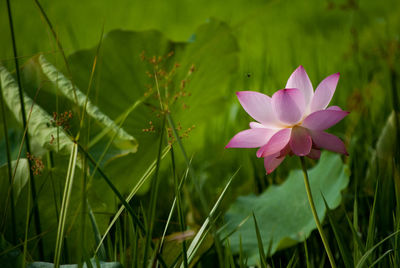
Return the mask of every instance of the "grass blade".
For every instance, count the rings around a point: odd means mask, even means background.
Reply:
[[[361,240],[358,233],[346,212],[344,208],[343,209],[344,213],[346,217],[348,224],[352,232],[353,242],[354,243],[353,256],[354,265],[351,267],[353,267],[356,265],[357,259],[356,259],[360,253],[364,254],[365,250]]]
[[[152,240],[152,234],[154,226],[154,222],[156,206],[157,201],[159,184],[158,177],[158,173],[160,165],[161,160],[162,146],[164,138],[165,122],[166,120],[164,116],[161,130],[160,139],[157,158],[157,162],[153,180],[152,181],[151,188],[152,190],[150,194],[150,209],[148,217],[148,220],[149,224],[147,230],[146,242],[143,263],[143,267],[145,268],[147,266],[147,262],[148,252],[150,248],[151,238]],[[157,252],[154,253],[157,254]]]
[[[234,258],[232,253],[231,250],[229,239],[227,239],[225,243],[225,265],[226,263],[225,267],[230,267],[234,268],[235,266]]]
[[[128,211],[132,218],[135,223],[135,225],[139,227],[144,234],[146,234],[146,230],[142,222],[141,222],[136,214],[131,207],[122,196],[117,189],[103,171],[99,168],[97,168],[97,171],[105,181],[123,205]],[[99,166],[93,158],[82,146],[78,144],[79,150],[81,150],[88,159],[92,164],[93,165],[98,167]],[[166,267],[165,263],[161,256],[162,255],[157,254],[157,257],[160,263],[163,267]],[[151,241],[151,245],[154,249],[154,245]]]
[[[293,255],[289,261],[288,266],[287,264],[287,268],[289,268],[296,267],[297,261],[298,263],[298,258],[296,258],[297,254],[297,252],[294,252]]]
[[[188,166],[190,174],[194,183],[194,185],[199,196],[202,209],[204,215],[212,215],[208,213],[209,209],[205,198],[204,195],[193,170],[184,148],[180,137],[178,133],[173,120],[169,112],[166,116],[167,116],[168,122],[172,130],[174,136],[177,141],[187,166]],[[211,225],[211,231],[213,235],[215,243],[216,250],[218,255],[219,265],[221,266],[223,265],[222,246],[216,230],[217,230],[216,226],[214,226],[214,221],[212,220],[210,221]]]
[[[388,250],[383,254],[368,267],[371,268],[378,264],[378,263],[390,253],[394,251],[395,250],[392,249]]]
[[[83,152],[83,153],[93,165],[98,167],[97,171],[105,181],[117,197],[119,200],[128,211],[132,217],[135,222],[141,230],[141,231],[145,232],[145,229],[143,224],[139,219],[135,212],[134,212],[132,208],[125,200],[122,196],[121,194],[111,181],[102,170],[103,169],[100,169],[98,164],[93,158],[82,146],[78,144],[79,148],[79,150]]]
[[[177,210],[179,223],[181,232],[184,233],[185,229],[185,225],[184,218],[182,210],[182,204],[180,192],[183,185],[187,178],[188,174],[188,169],[187,169],[178,185],[178,179],[176,173],[175,162],[175,158],[173,148],[171,145],[171,162],[173,175],[174,179],[175,197],[173,201],[167,221],[164,230],[161,240],[160,245],[160,251],[161,251],[165,236],[174,211],[177,205]],[[188,267],[186,251],[187,251],[185,238],[182,241],[182,249],[183,263],[185,268]]]
[[[376,187],[374,196],[373,205],[371,211],[370,210],[370,215],[368,223],[368,229],[367,233],[366,244],[365,248],[368,249],[372,247],[375,234],[375,221],[376,205],[378,193],[379,183],[377,180]]]
[[[258,246],[259,250],[260,260],[261,267],[265,268],[269,267],[268,266],[266,262],[266,258],[265,253],[263,246],[263,244],[260,232],[255,215],[253,212],[253,218],[255,226],[255,229],[257,237]]]
[[[242,238],[240,235],[239,240],[239,262],[240,268],[242,268],[246,267],[245,263],[244,262],[244,258],[243,260],[244,255],[242,243]]]
[[[194,238],[189,247],[187,251],[188,261],[189,266],[201,244],[204,240],[206,236],[209,231],[208,224],[209,226],[210,222],[214,217],[218,208],[228,189],[233,179],[236,175],[238,171],[238,169],[232,176],[221,193],[218,199],[211,210],[208,217],[206,219]],[[181,268],[183,268],[183,265],[181,265]]]
[[[328,218],[338,245],[340,253],[341,253],[342,259],[345,265],[345,267],[352,267],[352,261],[350,256],[349,255],[350,250],[346,244],[343,240],[338,229],[338,227],[332,217],[331,212],[325,198],[321,193],[326,209]]]
[[[96,256],[97,256],[103,261],[107,260],[110,255],[109,254],[104,246],[101,242],[102,237],[101,236],[93,211],[88,201],[87,200],[87,205],[89,214],[89,218],[91,223],[95,238],[96,243],[99,245],[99,250],[96,250],[95,255]]]
[[[64,50],[55,30],[53,27],[51,22],[46,13],[41,5],[38,0],[34,0],[35,3],[41,15],[44,19],[49,28],[50,29],[53,36],[62,55],[69,77],[72,78],[72,71],[71,73],[70,69]],[[75,91],[75,87],[73,85],[74,102],[75,100],[76,105],[78,105],[78,99]],[[80,112],[78,113],[79,117],[80,117]],[[70,80],[73,81],[72,79]]]
[[[64,231],[67,218],[67,214],[68,210],[72,187],[74,178],[76,162],[77,162],[78,148],[77,144],[75,144],[72,149],[69,162],[63,197],[60,214],[60,218],[58,226],[57,236],[55,249],[54,262],[54,267],[59,267],[62,247],[64,234]]]
[[[241,221],[234,229],[227,234],[221,239],[222,242],[229,238],[230,236],[238,230],[239,230],[242,225],[249,219],[251,215],[249,215]],[[226,230],[226,225],[225,225],[217,232],[220,233],[224,233],[224,230]]]
[[[17,47],[15,37],[12,15],[11,9],[10,0],[7,0],[7,9],[12,42],[13,52],[17,78],[19,97],[21,111],[22,117],[23,129],[27,132],[28,128],[27,123],[25,106],[23,93],[22,88],[21,78],[18,58]],[[30,184],[30,188],[32,197],[34,201],[37,199],[36,186],[33,172],[31,168],[31,164],[29,161]],[[33,209],[35,225],[36,234],[39,235],[41,234],[41,230],[40,215],[38,206],[34,206]],[[39,254],[40,258],[44,259],[44,249],[43,242],[40,238],[38,246]],[[25,135],[25,141],[26,153],[31,154],[29,135]]]
[[[378,247],[386,241],[391,238],[397,235],[400,231],[400,230],[399,230],[395,232],[386,237],[376,244],[371,248],[365,252],[365,253],[361,258],[358,263],[357,262],[356,268],[360,268],[363,267],[363,266],[367,260],[376,248]]]
[[[307,268],[311,267],[310,263],[309,252],[308,254],[307,240],[305,239],[303,243],[304,244],[304,248],[306,260],[306,266]]]
[[[203,194],[199,185],[198,184],[197,177],[195,177],[195,175],[189,159],[184,148],[180,137],[175,127],[175,125],[171,116],[168,112],[166,115],[169,124],[172,129],[173,134],[178,143],[179,147],[181,151],[185,161],[188,168],[196,189],[199,195],[201,204],[202,204],[203,213],[206,215],[208,214],[208,207]]]
[[[129,203],[132,198],[134,197],[137,192],[147,180],[155,170],[156,166],[157,159],[155,159],[151,165],[149,167],[144,173],[138,182],[132,190],[126,199],[126,203]],[[118,219],[124,210],[126,206],[121,206],[114,217],[113,218],[110,223],[98,244],[96,248],[95,253],[97,253],[109,232],[111,231],[112,227]],[[167,145],[162,152],[161,158],[163,159],[167,154],[171,148]]]
[[[0,85],[0,102],[3,125],[3,127],[4,135],[6,148],[5,148],[7,160],[8,176],[10,187],[10,196],[11,202],[10,206],[11,210],[12,234],[12,241],[14,245],[17,241],[16,232],[15,227],[16,229],[16,222],[14,206],[15,202],[14,203],[13,181],[12,176],[12,172],[11,155],[10,150],[11,150],[9,141],[7,124],[6,115],[6,111],[4,103],[2,90],[1,83]]]

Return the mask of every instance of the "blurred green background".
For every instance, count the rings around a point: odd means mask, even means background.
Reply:
[[[393,231],[398,221],[391,218],[396,208],[392,177],[398,181],[397,132],[384,127],[392,110],[399,110],[396,94],[399,87],[400,61],[400,1],[316,1],[240,1],[177,0],[171,1],[154,0],[142,1],[39,1],[50,21],[67,56],[71,74],[67,69],[53,35],[35,2],[26,0],[12,0],[11,4],[18,56],[22,70],[24,89],[50,116],[55,109],[76,111],[71,100],[55,93],[54,86],[45,84],[35,98],[37,90],[45,79],[39,63],[38,54],[42,55],[76,84],[85,93],[90,79],[91,69],[100,39],[99,65],[89,97],[106,115],[115,120],[144,95],[154,82],[146,73],[153,66],[139,57],[144,50],[146,57],[167,55],[171,51],[175,52],[174,56],[163,61],[164,67],[170,71],[177,62],[180,66],[170,85],[172,93],[178,92],[180,82],[187,77],[188,70],[194,65],[196,69],[188,81],[187,90],[193,95],[170,106],[172,114],[184,130],[196,126],[183,141],[197,175],[201,189],[211,206],[219,195],[231,175],[241,167],[222,206],[222,211],[226,211],[238,196],[263,192],[269,185],[283,183],[290,171],[299,167],[298,159],[288,158],[274,173],[266,177],[262,159],[255,158],[255,149],[225,150],[224,146],[235,133],[246,128],[251,120],[237,102],[235,91],[254,90],[270,95],[284,87],[289,76],[300,65],[304,66],[315,88],[322,79],[333,73],[341,72],[340,80],[334,97],[331,103],[351,112],[346,119],[330,131],[344,140],[350,155],[341,159],[347,165],[350,182],[343,195],[342,206],[349,212],[350,218],[360,212],[359,232],[368,232],[369,212],[374,201],[375,183],[379,181],[384,198],[377,202],[382,214],[377,222],[376,241]],[[120,155],[119,148],[112,148],[101,165],[122,193],[126,196],[157,155],[158,135],[144,132],[151,120],[159,131],[161,121],[148,107],[159,104],[154,99],[145,105],[141,104],[127,119],[122,127],[137,139],[139,145],[137,154]],[[161,171],[161,186],[172,190],[162,192],[159,198],[155,236],[161,236],[173,196],[173,181],[170,176],[170,160],[166,156]],[[0,61],[15,77],[15,70],[7,8],[3,0],[0,7]],[[184,195],[187,200],[185,206],[188,225],[197,228],[204,218],[194,184],[190,182]],[[99,202],[98,209],[109,216],[114,213],[118,203],[111,192],[99,178],[95,178],[93,203]],[[14,158],[17,154],[21,133],[15,120],[10,116],[10,128]],[[138,209],[142,203],[147,209],[150,181],[140,190],[141,196],[132,202]],[[176,148],[177,174],[183,174],[187,166]],[[90,150],[98,159],[109,138],[105,138]],[[102,129],[96,124],[88,133],[87,143]],[[336,222],[343,227],[345,214],[336,213]],[[74,119],[71,132],[76,134],[80,123]],[[276,256],[287,260],[292,252]],[[101,219],[103,230],[108,222],[108,217]],[[2,150],[0,160],[2,165],[7,162]],[[0,150],[5,147],[2,132]],[[186,111],[181,107],[186,104],[191,108]],[[354,211],[359,196],[358,211]],[[341,232],[351,235],[348,229]]]

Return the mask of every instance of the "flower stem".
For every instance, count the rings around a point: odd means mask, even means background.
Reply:
[[[301,164],[304,177],[304,181],[308,199],[316,225],[320,235],[330,262],[332,268],[336,268],[336,265],[327,240],[323,231],[322,226],[319,220],[315,206],[313,199],[309,182],[309,180],[304,157],[300,157]]]

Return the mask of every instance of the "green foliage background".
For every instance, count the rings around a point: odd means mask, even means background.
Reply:
[[[400,66],[400,3],[396,1],[259,1],[190,1],[177,0],[171,1],[39,1],[52,24],[67,57],[68,69],[48,25],[33,0],[14,0],[11,5],[24,92],[51,117],[53,112],[74,111],[70,134],[82,133],[81,140],[90,152],[124,197],[128,195],[151,164],[156,160],[161,121],[153,108],[160,104],[156,98],[145,96],[151,87],[155,94],[154,77],[150,77],[154,66],[140,57],[165,56],[160,66],[166,70],[173,70],[175,64],[180,64],[167,86],[161,86],[161,91],[176,123],[182,127],[181,134],[190,127],[190,133],[182,141],[196,175],[197,182],[190,177],[183,192],[184,208],[187,229],[198,230],[207,215],[201,208],[201,195],[205,196],[210,209],[233,173],[240,168],[220,208],[223,215],[241,195],[260,194],[271,185],[283,183],[299,164],[297,158],[289,158],[272,174],[266,178],[262,160],[256,158],[254,149],[228,150],[223,148],[235,133],[246,128],[250,119],[240,106],[235,95],[235,91],[254,90],[270,95],[283,87],[292,71],[299,65],[304,66],[315,88],[322,79],[335,72],[341,72],[338,88],[331,103],[351,112],[346,119],[330,131],[344,140],[351,156],[336,160],[348,167],[349,184],[341,197],[341,188],[334,191],[342,200],[340,208],[331,212],[329,232],[334,249],[342,254],[341,236],[353,237],[348,249],[355,263],[377,242],[397,230],[399,225],[398,210],[399,171],[398,134],[394,115],[399,112],[398,97]],[[43,214],[46,246],[50,249],[55,242],[57,217],[47,204],[60,202],[69,156],[47,146],[51,138],[47,135],[30,133],[33,138],[33,151],[44,159],[45,170],[38,178],[40,188],[38,205]],[[97,117],[87,116],[84,126],[80,126],[79,117],[80,110],[71,99],[59,92],[58,86],[49,82],[40,65],[41,54],[85,94],[90,88],[89,98],[102,114],[107,116],[135,138],[137,145],[112,143],[105,156],[101,156],[112,136],[109,132],[93,146],[89,145],[105,127]],[[120,204],[104,181],[97,174],[87,181],[88,195],[102,234]],[[161,238],[174,195],[170,155],[163,158],[160,171],[160,187],[153,238]],[[7,8],[4,0],[0,5],[0,63],[16,78]],[[14,117],[19,107],[6,109],[12,160],[16,160],[23,133],[19,119]],[[138,214],[148,210],[152,190],[149,178],[130,202]],[[270,262],[289,264],[290,256],[296,256],[299,265],[305,264],[305,249],[300,245],[275,253]],[[18,209],[19,232],[23,241],[27,194],[26,183],[21,183],[21,192],[15,205]],[[87,231],[84,244],[79,247],[70,244],[71,261],[76,263],[82,248],[91,256],[95,245],[93,233]],[[308,258],[316,265],[324,262],[317,235],[307,239],[310,251]],[[208,242],[199,255],[204,265],[221,259],[217,246]],[[0,159],[2,186],[7,179],[4,131],[0,131]],[[76,179],[71,215],[79,215],[82,186]],[[185,161],[176,144],[174,151],[177,173],[180,178],[186,171]],[[397,239],[387,242],[369,261],[369,265],[396,245]],[[239,253],[237,236],[230,247],[223,240],[226,258]],[[182,79],[187,81],[186,89],[191,95],[173,100],[172,96],[178,93]],[[71,226],[69,240],[79,239],[81,224],[66,223]],[[10,223],[0,225],[6,240],[11,241]],[[397,248],[384,265],[394,265],[399,262]],[[219,218],[218,227],[231,224],[229,214]],[[114,236],[109,238],[108,244],[117,243],[115,237],[124,233],[115,226]],[[30,243],[31,260],[38,260],[35,243]],[[54,169],[49,168],[50,160],[48,149],[54,153]],[[96,55],[98,61],[91,85],[91,71]],[[172,224],[168,235],[179,231],[179,224]],[[81,162],[78,177],[83,179],[85,162]],[[51,123],[33,114],[33,122]],[[52,261],[52,249],[46,252],[45,261]],[[180,246],[172,245],[174,255],[180,254]],[[156,132],[144,132],[151,122]],[[124,214],[119,220],[128,225],[128,216]],[[362,247],[355,236],[356,231],[361,234]],[[259,252],[255,239],[251,252]],[[91,230],[91,222],[85,219],[86,230]],[[344,257],[339,262],[348,265],[350,261]],[[57,182],[58,186],[55,192],[51,181]],[[129,263],[126,258],[112,260]],[[123,122],[123,114],[132,109]],[[35,236],[32,225],[29,236]],[[187,75],[193,65],[194,73]],[[310,160],[309,166],[318,164]],[[166,57],[173,50],[175,55]]]

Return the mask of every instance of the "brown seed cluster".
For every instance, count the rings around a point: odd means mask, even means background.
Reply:
[[[140,55],[141,60],[148,63],[151,67],[151,71],[146,71],[146,76],[152,80],[151,83],[146,85],[147,90],[145,91],[144,96],[151,96],[155,99],[160,102],[160,107],[150,104],[148,105],[157,118],[159,118],[167,113],[170,113],[170,108],[180,99],[180,108],[187,111],[190,107],[185,103],[184,99],[191,96],[191,94],[188,90],[188,85],[191,79],[192,74],[196,71],[195,65],[193,63],[180,80],[176,79],[177,69],[182,68],[179,62],[173,61],[174,51],[169,52],[166,56],[155,56],[147,57],[144,50]],[[195,127],[194,125],[185,130],[182,129],[182,128],[179,122],[178,125],[177,130],[181,139],[189,136],[189,134]],[[150,120],[148,127],[142,129],[143,132],[152,133],[156,133],[156,128]],[[171,146],[175,139],[173,133],[172,128],[167,128],[168,142]]]
[[[186,138],[188,137],[190,132],[194,129],[195,129],[195,125],[192,125],[192,126],[188,128],[184,131],[183,132],[180,136],[181,140],[182,138]]]
[[[153,121],[149,121],[149,128],[145,128],[141,130],[144,132],[150,132],[154,133],[155,132],[155,128],[152,122]]]
[[[195,129],[195,125],[192,125],[192,127],[190,127],[183,131],[183,129],[179,122],[178,125],[176,129],[179,134],[179,138],[181,139],[189,137],[189,133],[194,129]],[[169,127],[167,129],[168,141],[168,145],[171,146],[176,140],[173,131],[173,129]]]
[[[44,165],[42,161],[41,157],[37,157],[29,153],[27,153],[27,158],[31,163],[31,170],[32,170],[34,175],[40,175],[44,168]]]
[[[50,122],[54,125],[52,126],[57,126],[61,127],[65,130],[69,130],[70,128],[70,121],[72,118],[72,111],[66,111],[62,113],[53,112],[53,118]]]
[[[190,97],[191,95],[191,93],[186,90],[186,88],[189,81],[190,83],[190,77],[195,70],[195,68],[194,64],[192,64],[188,71],[186,76],[184,80],[183,78],[180,82],[179,90],[172,96],[172,103],[176,102],[177,100],[182,98],[183,97]],[[189,108],[189,107],[184,101],[182,104],[182,108],[185,110]]]
[[[151,85],[146,85],[147,89],[143,96],[148,96],[154,93],[154,98],[158,100],[162,101],[163,105],[165,111],[169,112],[169,106],[176,102],[179,99],[183,97],[190,97],[191,93],[186,90],[187,85],[190,81],[190,77],[196,69],[194,64],[191,65],[186,75],[183,79],[179,81],[178,85],[173,84],[176,73],[181,64],[175,61],[172,65],[167,62],[170,58],[174,56],[174,51],[169,52],[166,56],[157,56],[147,57],[144,50],[140,55],[141,60],[149,63],[152,67],[152,71],[146,71],[146,75],[153,80]],[[183,109],[187,109],[190,107],[183,103],[182,106]],[[154,90],[154,87],[158,87],[158,90]],[[164,94],[159,94],[162,90]]]

